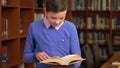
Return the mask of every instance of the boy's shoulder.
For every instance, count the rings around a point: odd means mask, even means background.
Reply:
[[[42,18],[41,20],[37,20],[32,22],[31,25],[38,25],[42,24],[43,20]]]
[[[74,27],[75,26],[73,22],[66,20],[64,22],[66,26],[73,26]]]

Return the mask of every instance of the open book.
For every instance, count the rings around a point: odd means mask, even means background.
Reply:
[[[63,57],[59,57],[57,56],[51,58],[40,62],[41,63],[48,64],[61,65],[68,65],[73,64],[77,62],[79,62],[84,60],[86,59],[81,58],[79,55],[75,54],[71,55],[68,55]]]
[[[114,61],[113,63],[112,61],[112,65],[120,66],[120,62],[118,61]]]

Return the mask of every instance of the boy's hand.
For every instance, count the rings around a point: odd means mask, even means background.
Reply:
[[[48,56],[45,52],[38,52],[36,55],[37,60],[42,61],[50,58],[52,57]]]

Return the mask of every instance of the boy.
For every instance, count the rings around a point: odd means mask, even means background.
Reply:
[[[44,8],[45,14],[45,18],[41,20],[38,20],[32,23],[31,24],[28,30],[26,41],[24,52],[23,58],[25,63],[37,63],[50,58],[54,56],[58,56],[62,57],[71,54],[77,54],[81,56],[80,46],[79,43],[76,27],[70,22],[66,20],[65,19],[67,11],[67,1],[65,0],[46,0],[46,7]],[[46,64],[36,64],[36,68],[51,68]],[[79,65],[75,64],[77,65],[73,65],[73,68],[77,68]]]

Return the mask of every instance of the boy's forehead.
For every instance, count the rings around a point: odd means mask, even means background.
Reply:
[[[53,12],[48,12],[48,14],[46,14],[50,17],[55,18],[64,18],[66,16],[66,12],[61,12],[57,13]]]

